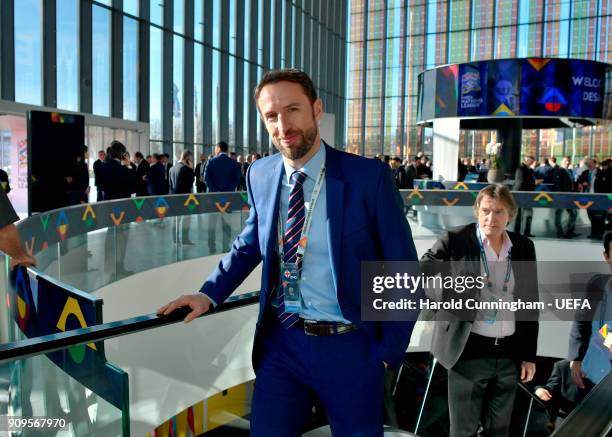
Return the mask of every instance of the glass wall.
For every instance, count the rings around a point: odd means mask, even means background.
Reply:
[[[123,25],[123,118],[129,120],[138,120],[138,75],[139,71],[138,66],[138,20],[125,17]]]
[[[149,108],[150,114],[150,135],[152,140],[160,140],[163,138],[162,131],[162,104],[163,64],[162,49],[163,39],[162,41],[163,32],[158,28],[151,26],[150,29],[150,67],[149,65],[150,77]]]
[[[57,108],[74,111],[79,111],[79,49],[78,45],[79,39],[79,27],[78,23],[79,9],[79,0],[66,0],[57,3],[56,23],[57,45]]]
[[[14,3],[14,26],[15,30],[14,41],[15,63],[15,101],[38,105],[42,103],[42,4],[42,0],[22,0]]]
[[[336,145],[341,145],[344,131],[344,109],[336,101],[344,101],[346,34],[346,16],[349,0],[338,0],[327,5],[299,0],[125,0],[118,2],[109,0],[77,1],[10,0],[15,9],[1,7],[0,14],[7,9],[13,13],[14,31],[14,50],[4,50],[3,55],[14,59],[0,59],[14,65],[14,73],[0,78],[6,98],[33,105],[42,105],[103,116],[150,123],[150,144],[142,152],[156,150],[171,154],[174,148],[199,150],[221,140],[229,142],[230,149],[266,152],[270,150],[270,142],[252,106],[252,89],[263,72],[278,67],[296,67],[306,70],[314,80],[325,107],[335,115],[335,138],[327,139]],[[339,47],[333,58],[339,62],[322,62],[329,47]],[[296,38],[298,20],[304,37]]]
[[[92,79],[93,101],[93,113],[97,115],[110,116],[111,66],[111,14],[109,10],[97,5],[93,5],[92,12]]]
[[[518,57],[550,57],[577,58],[609,62],[612,35],[609,31],[612,4],[595,0],[566,1],[490,0],[429,0],[425,1],[395,0],[381,1],[351,0],[348,13],[348,53],[345,146],[347,150],[369,156],[379,153],[406,157],[427,148],[427,137],[417,125],[418,73],[443,64]],[[527,147],[539,156],[580,153],[608,157],[612,135],[609,125],[577,129],[555,129],[524,135]],[[461,146],[465,156],[478,155],[490,138],[486,131],[462,136]]]

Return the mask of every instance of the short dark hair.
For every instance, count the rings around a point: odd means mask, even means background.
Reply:
[[[119,141],[115,140],[111,142],[110,148],[110,152],[111,158],[116,159],[122,159],[124,156],[127,150],[125,146]]]
[[[612,230],[610,230],[605,233],[603,237],[604,250],[607,256],[608,255],[609,257],[610,253],[610,244],[612,240]]]
[[[401,164],[401,160],[400,158],[396,156],[396,157],[393,158],[393,161],[400,162]]]
[[[317,100],[317,95],[315,87],[309,76],[304,72],[298,69],[279,69],[277,70],[271,70],[265,73],[259,84],[257,86],[254,91],[254,99],[257,104],[262,89],[267,85],[285,81],[295,83],[301,86],[302,89],[312,104]]]
[[[224,141],[220,141],[222,142],[217,143],[217,148],[218,146],[221,151],[222,152],[227,152],[229,147],[228,148],[228,144]]]

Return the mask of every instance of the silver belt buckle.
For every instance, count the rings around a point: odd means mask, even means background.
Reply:
[[[497,337],[496,336],[494,344],[495,346],[499,346],[500,345],[499,341],[500,339],[501,338]]]
[[[311,324],[312,321],[304,319],[304,332],[306,335],[313,336],[317,336],[317,334],[309,332],[308,329],[308,328]]]

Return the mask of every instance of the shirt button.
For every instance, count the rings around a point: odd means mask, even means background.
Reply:
[[[312,302],[310,301],[308,301],[307,305],[310,307],[312,307]]]

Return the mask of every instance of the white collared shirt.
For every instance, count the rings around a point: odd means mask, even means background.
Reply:
[[[512,243],[506,231],[503,232],[503,241],[499,256],[491,246],[488,238],[484,235],[480,234],[491,277],[493,296],[495,301],[499,296],[505,301],[513,301],[515,284],[514,275],[512,270],[506,292],[502,291],[507,271],[509,257]],[[513,312],[508,310],[498,310],[496,321],[492,323],[485,321],[484,311],[480,310],[477,314],[472,327],[472,332],[484,336],[495,338],[500,338],[512,335],[515,331],[515,316]],[[482,292],[486,293],[490,291],[486,285]],[[483,265],[481,273],[484,277],[486,273]],[[479,234],[477,231],[477,239]]]

